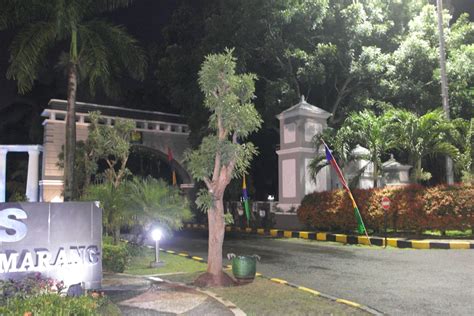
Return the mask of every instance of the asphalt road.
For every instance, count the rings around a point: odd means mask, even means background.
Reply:
[[[239,236],[227,233],[223,253],[248,254],[258,254],[262,258],[257,267],[258,272],[270,277],[277,277],[293,283],[315,289],[327,294],[357,302],[371,307],[389,315],[474,315],[474,250],[423,250],[387,248],[344,245],[337,243],[323,242],[294,239],[277,239],[248,235]],[[171,238],[160,243],[163,248],[177,250],[206,258],[207,250],[207,235],[202,232],[182,232]]]

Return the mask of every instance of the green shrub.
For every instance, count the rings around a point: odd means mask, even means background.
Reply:
[[[16,191],[13,193],[12,193],[9,199],[9,202],[27,202],[28,200],[28,198],[25,193]]]
[[[113,237],[111,236],[103,236],[102,238],[103,244],[113,244]]]
[[[105,243],[103,243],[102,254],[103,252],[102,261],[104,270],[112,272],[120,273],[124,271],[129,259],[129,252],[125,243],[120,243],[116,245]]]
[[[23,315],[29,312],[33,315],[99,315],[99,308],[107,301],[103,298],[94,298],[90,296],[74,297],[62,297],[56,294],[44,294],[28,297],[29,298],[14,297],[7,299],[4,305],[0,305],[0,315]]]
[[[141,256],[144,254],[144,250],[145,248],[141,246],[134,243],[128,242],[126,243],[126,247],[129,258]]]
[[[117,245],[113,244],[113,238],[109,236],[104,236],[103,239],[103,258],[102,256],[104,270],[111,272],[115,272],[120,273],[124,271],[127,265],[132,257],[140,256],[143,252],[144,248],[137,245],[133,243],[127,242],[119,242]]]

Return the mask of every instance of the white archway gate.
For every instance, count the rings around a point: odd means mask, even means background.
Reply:
[[[175,167],[177,174],[184,182],[180,185],[185,190],[193,187],[192,177],[183,166],[184,151],[189,147],[188,139],[189,133],[189,128],[183,116],[160,112],[138,110],[80,102],[76,102],[76,133],[77,141],[86,140],[88,135],[89,117],[89,112],[99,111],[104,119],[103,124],[113,126],[118,118],[134,120],[139,137],[137,144],[160,152],[167,156],[168,148],[172,149],[173,157],[171,164]],[[45,118],[44,123],[44,139],[43,143],[44,151],[42,163],[42,174],[40,183],[40,191],[41,201],[50,201],[59,202],[63,200],[63,169],[58,166],[58,157],[65,142],[66,100],[51,99],[47,107],[42,114]]]

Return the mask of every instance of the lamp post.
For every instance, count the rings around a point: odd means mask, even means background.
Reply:
[[[270,207],[270,213],[273,213],[273,206],[274,202],[273,204],[275,197],[274,199],[274,195],[268,195],[267,200],[269,201]]]
[[[151,268],[155,268],[160,267],[164,265],[164,262],[159,260],[159,241],[161,240],[162,236],[162,231],[158,228],[156,228],[152,231],[151,236],[152,238],[155,242],[155,261],[150,263],[150,266]]]

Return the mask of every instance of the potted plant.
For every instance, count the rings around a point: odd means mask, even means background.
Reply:
[[[232,253],[227,254],[227,259],[232,260],[232,273],[239,283],[249,283],[253,281],[255,277],[256,273],[256,266],[257,260],[260,261],[260,257],[257,255],[247,255],[237,256]]]

